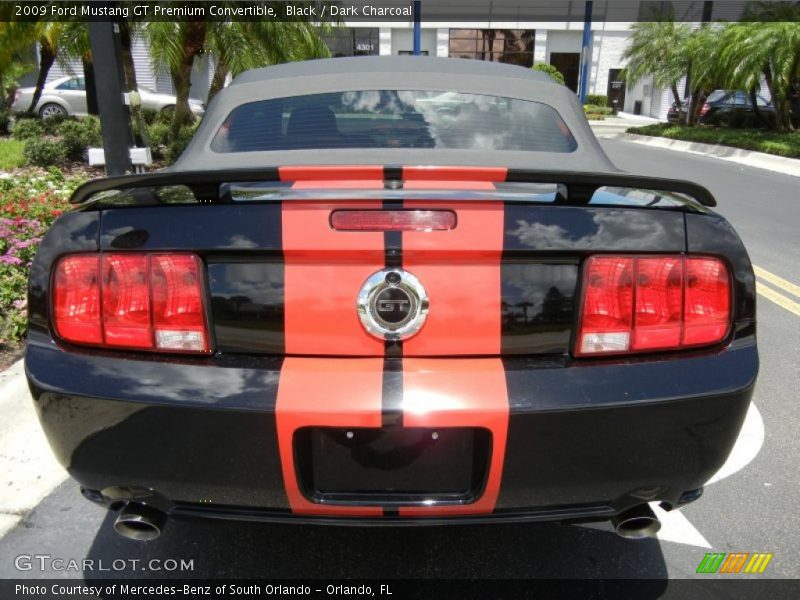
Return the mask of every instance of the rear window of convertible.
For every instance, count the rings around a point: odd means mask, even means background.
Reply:
[[[379,91],[352,91],[280,98],[243,104],[232,111],[213,139],[211,149],[219,153],[305,149],[362,148],[430,148],[478,150],[537,151],[568,153],[577,149],[576,141],[556,110],[547,104],[498,96],[451,92],[383,90]]]

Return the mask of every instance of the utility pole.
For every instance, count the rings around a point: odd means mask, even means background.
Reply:
[[[591,50],[590,46],[591,38],[591,30],[593,3],[591,0],[585,1],[585,13],[583,34],[581,56],[581,64],[579,88],[579,96],[581,104],[585,104],[588,91],[589,74],[591,63]]]
[[[133,137],[130,125],[130,116],[128,106],[123,102],[124,84],[124,74],[121,57],[121,49],[117,24],[110,22],[97,22],[91,21],[88,26],[96,80],[104,83],[97,86],[97,101],[100,117],[105,160],[105,167],[107,176],[122,175],[131,171],[130,149],[133,145]]]
[[[415,0],[413,5],[414,13],[413,45],[413,55],[418,56],[421,54],[421,0]]]

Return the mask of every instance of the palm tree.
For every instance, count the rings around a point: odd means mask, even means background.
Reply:
[[[224,85],[229,75],[235,76],[246,70],[280,63],[317,58],[329,57],[330,53],[321,36],[330,29],[330,25],[315,25],[305,22],[276,22],[263,19],[263,21],[223,23],[210,29],[208,33],[208,50],[216,60],[213,78],[210,86],[208,100],[212,98]]]
[[[216,60],[215,74],[210,90],[211,97],[222,88],[228,75],[235,75],[247,69],[283,62],[330,55],[320,36],[320,28],[304,21],[281,22],[263,21],[256,22],[222,21],[206,22],[193,21],[189,22],[147,22],[145,31],[155,62],[169,71],[176,94],[176,105],[172,125],[172,133],[175,137],[182,126],[193,119],[188,103],[191,80],[191,74],[195,59],[205,53],[211,54]]]
[[[25,48],[20,48],[15,35],[8,30],[12,27],[10,22],[0,22],[0,111],[5,110],[12,102],[11,94],[17,88],[17,80],[33,66],[33,58],[32,53],[27,53]]]
[[[12,53],[23,52],[26,48],[35,44],[39,52],[39,60],[36,84],[32,100],[27,112],[32,113],[38,103],[49,72],[58,57],[59,45],[62,39],[62,32],[65,24],[58,22],[17,22],[4,22],[0,31],[0,45]]]
[[[205,51],[209,23],[202,21],[183,21],[181,22],[150,22],[146,24],[146,33],[149,43],[151,54],[156,64],[169,70],[176,96],[176,102],[171,131],[173,138],[177,137],[182,126],[193,121],[193,116],[188,103],[191,81],[191,74],[195,59]]]
[[[776,128],[780,131],[790,131],[794,129],[790,118],[791,102],[800,73],[800,8],[793,6],[774,6],[767,4],[748,17],[761,20],[736,23],[727,28],[721,40],[720,61],[722,66],[729,74],[728,81],[729,87],[750,90],[752,94],[760,85],[762,78],[766,84],[776,110]]]
[[[691,83],[691,101],[687,111],[686,125],[695,125],[698,111],[711,91],[726,86],[726,75],[720,66],[720,59],[721,39],[725,30],[725,25],[704,23],[699,29],[692,32],[687,40],[686,51],[689,62],[689,79]]]
[[[627,81],[632,84],[647,76],[652,76],[654,85],[661,87],[669,87],[678,106],[683,106],[676,84],[688,70],[688,59],[686,47],[690,34],[690,28],[685,24],[676,22],[668,15],[666,20],[634,23],[631,27],[631,35],[623,59],[629,60],[626,70]]]

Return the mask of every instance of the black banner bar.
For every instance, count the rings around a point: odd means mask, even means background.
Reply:
[[[414,17],[412,0],[386,0],[316,1],[200,0],[165,1],[147,0],[123,0],[116,2],[98,2],[90,0],[29,0],[11,1],[0,4],[0,21],[116,21],[124,19],[139,21],[251,21],[267,19],[276,21],[349,22],[388,22],[411,23]],[[422,23],[439,23],[441,27],[449,27],[452,23],[487,22],[493,27],[515,27],[538,22],[583,22],[585,2],[565,0],[453,0],[426,0],[422,6]],[[680,22],[723,21],[765,21],[764,5],[774,5],[779,3],[744,0],[715,0],[712,7],[702,0],[679,0],[668,2],[653,0],[596,0],[593,9],[593,23],[623,23],[673,19]]]
[[[584,580],[579,579],[487,580],[240,580],[233,579],[197,580],[111,580],[0,580],[0,596],[5,600],[24,598],[71,600],[98,598],[105,600],[129,600],[139,598],[192,598],[229,599],[278,598],[282,599],[313,598],[362,600],[378,598],[392,600],[407,600],[421,598],[472,600],[522,600],[538,598],[557,599],[563,598],[598,599],[713,598],[767,598],[774,600],[797,598],[800,588],[799,580],[777,580],[736,577],[720,578],[711,575],[707,578],[676,580],[654,579]]]

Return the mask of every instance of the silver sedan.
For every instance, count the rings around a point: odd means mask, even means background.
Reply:
[[[68,76],[51,81],[44,86],[41,97],[35,108],[35,113],[44,118],[56,115],[83,116],[88,115],[85,85],[85,78],[76,76]],[[156,93],[140,85],[139,90],[142,108],[158,111],[174,109],[176,97],[172,95]],[[28,109],[32,100],[35,88],[28,87],[17,90],[11,110],[16,113],[23,113]],[[197,116],[202,116],[206,108],[200,100],[189,98],[190,109]]]

